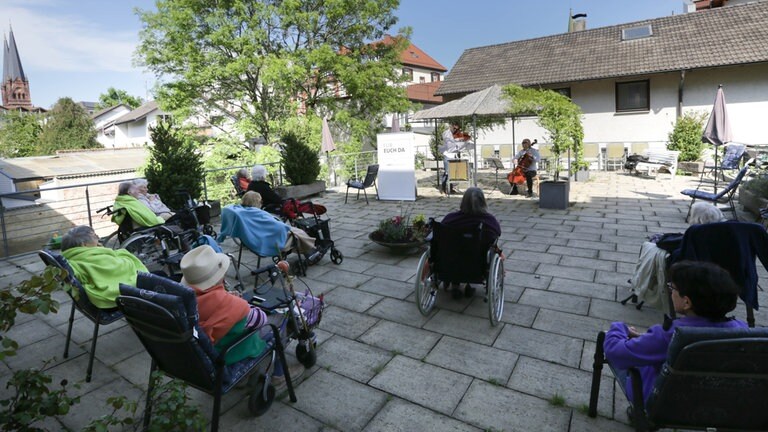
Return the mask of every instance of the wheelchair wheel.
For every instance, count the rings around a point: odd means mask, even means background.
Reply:
[[[340,265],[343,261],[344,258],[342,253],[337,249],[335,247],[331,249],[331,251],[330,258],[333,263],[337,265]]]
[[[307,369],[311,368],[316,364],[317,358],[316,347],[315,343],[310,340],[303,341],[298,341],[297,347],[295,352],[297,360]]]
[[[155,235],[145,234],[129,237],[120,247],[125,249],[138,258],[147,268],[151,272],[153,271],[162,270],[164,265],[163,260],[163,252],[162,248],[156,240]]]
[[[503,262],[498,254],[494,253],[489,268],[489,272],[487,280],[487,292],[489,308],[489,317],[492,326],[496,326],[502,317],[504,305],[504,271]]]
[[[248,400],[248,409],[252,415],[257,417],[266,413],[273,403],[275,396],[275,389],[271,384],[265,386],[266,382],[265,377],[261,376],[251,393]]]
[[[116,231],[107,236],[100,239],[100,242],[102,245],[104,247],[115,250],[120,248],[120,243],[118,237],[118,232]]]
[[[429,263],[430,251],[428,248],[422,255],[419,262],[416,274],[415,288],[417,305],[420,312],[425,316],[429,314],[435,303],[438,285],[434,275],[429,268]]]

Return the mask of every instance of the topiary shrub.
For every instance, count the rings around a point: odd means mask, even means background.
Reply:
[[[693,112],[691,113],[686,113],[677,120],[672,131],[668,134],[668,150],[680,151],[679,161],[684,162],[696,161],[701,158],[705,145],[702,141],[702,136],[704,125],[704,121],[707,113]]]
[[[282,136],[282,142],[281,151],[285,176],[289,183],[293,185],[299,185],[312,183],[317,179],[320,172],[320,164],[317,152],[313,150],[305,143],[293,132],[288,132]]]
[[[154,146],[150,147],[150,157],[144,174],[148,182],[149,190],[160,195],[163,201],[172,209],[182,208],[184,204],[184,197],[177,194],[178,190],[187,190],[193,199],[199,199],[202,191],[202,180],[205,173],[201,156],[191,138],[182,131],[176,128],[170,123],[160,122],[154,127],[150,128],[151,136]]]

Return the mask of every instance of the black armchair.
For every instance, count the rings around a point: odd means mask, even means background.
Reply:
[[[347,202],[348,194],[350,188],[357,189],[357,198],[359,201],[359,196],[360,190],[362,190],[366,200],[366,204],[369,204],[366,189],[372,186],[376,189],[376,197],[378,200],[378,191],[376,183],[376,180],[379,168],[378,164],[368,166],[365,178],[362,182],[358,180],[347,180],[347,188],[345,198],[345,205]]]

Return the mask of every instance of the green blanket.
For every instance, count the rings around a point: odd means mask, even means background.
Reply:
[[[124,208],[133,221],[137,224],[144,227],[149,227],[165,223],[164,219],[158,216],[144,204],[132,196],[128,195],[118,195],[113,206],[113,210]],[[113,214],[112,221],[120,226],[125,216],[124,211]]]
[[[146,267],[131,253],[123,249],[117,250],[101,247],[75,247],[63,251],[62,255],[67,259],[77,278],[83,286],[91,302],[97,307],[106,309],[116,307],[115,299],[119,294],[119,282],[136,286],[137,271],[147,272]]]

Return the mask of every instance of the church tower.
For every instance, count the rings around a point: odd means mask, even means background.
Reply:
[[[17,47],[12,29],[11,28],[7,40],[4,36],[3,59],[3,77],[2,84],[0,89],[2,93],[2,103],[4,107],[9,109],[20,108],[33,108],[29,86],[29,82],[23,70]]]

